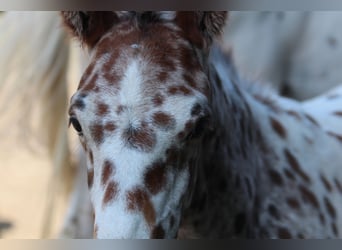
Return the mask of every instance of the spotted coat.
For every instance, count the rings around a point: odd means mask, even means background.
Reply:
[[[342,146],[342,121],[341,117],[342,89],[337,89],[325,96],[305,103],[298,103],[269,93],[256,83],[248,84],[239,77],[234,68],[229,55],[223,53],[212,41],[220,32],[226,16],[225,12],[62,12],[66,25],[88,48],[91,54],[90,62],[70,103],[70,121],[79,134],[81,142],[87,154],[88,176],[88,186],[95,215],[94,234],[96,238],[168,238],[183,237],[224,238],[315,238],[340,237],[342,228],[341,210],[342,198],[341,150]]]

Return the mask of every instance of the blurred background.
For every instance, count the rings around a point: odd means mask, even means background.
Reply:
[[[60,236],[66,217],[77,162],[74,158],[78,151],[77,139],[73,131],[68,129],[66,108],[71,94],[75,91],[81,74],[79,45],[70,41],[61,24],[58,12],[0,12],[0,25],[3,31],[0,36],[0,46],[3,52],[0,56],[0,201],[0,238],[16,239],[29,238],[55,238]]]
[[[64,31],[57,12],[1,12],[0,17],[0,150],[0,238],[14,239],[33,238],[55,238],[73,236],[64,234],[67,222],[73,221],[70,212],[70,195],[74,185],[74,178],[78,170],[78,146],[76,137],[72,130],[68,130],[66,109],[70,97],[77,87],[82,70],[86,65],[87,57],[79,51],[80,45],[70,40]],[[320,94],[342,82],[342,28],[342,12],[231,12],[221,42],[226,51],[231,51],[238,69],[244,77],[268,85],[281,95],[299,100],[304,100]]]

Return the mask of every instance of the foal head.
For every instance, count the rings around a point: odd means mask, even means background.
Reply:
[[[91,60],[81,79],[77,92],[72,96],[69,114],[71,123],[78,133],[82,145],[87,153],[88,179],[90,194],[95,214],[95,235],[99,238],[176,238],[182,210],[190,198],[195,181],[202,137],[208,127],[210,109],[208,105],[209,89],[206,60],[211,40],[220,33],[227,13],[220,12],[62,12],[65,24],[71,31],[90,51]]]

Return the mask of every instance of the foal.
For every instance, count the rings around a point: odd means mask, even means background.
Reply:
[[[70,122],[78,133],[87,156],[88,184],[95,216],[94,233],[96,238],[173,238],[178,237],[233,238],[321,238],[341,236],[342,224],[340,210],[342,202],[342,110],[337,110],[342,104],[342,88],[327,96],[302,104],[267,93],[258,85],[249,85],[242,81],[236,73],[229,56],[224,54],[212,41],[220,34],[226,18],[226,12],[162,12],[62,12],[65,24],[70,30],[90,51],[91,60],[71,101],[69,113]]]

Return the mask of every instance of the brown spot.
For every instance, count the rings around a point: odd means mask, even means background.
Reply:
[[[116,126],[114,122],[107,122],[104,127],[105,130],[111,132],[113,132],[116,128]]]
[[[139,211],[143,213],[144,217],[148,224],[149,225],[151,226],[155,224],[155,211],[153,206],[148,195],[145,191],[140,188],[137,188],[133,190],[128,192],[127,193],[127,206],[128,210]]]
[[[98,78],[98,74],[94,74],[94,75],[89,81],[86,85],[83,86],[82,91],[86,91],[85,92],[89,91],[93,92],[97,92],[99,91],[99,87],[96,85]]]
[[[125,131],[123,135],[124,139],[128,142],[129,146],[143,152],[150,152],[154,147],[156,143],[156,135],[151,129],[146,126],[143,125],[139,128],[129,128]]]
[[[291,209],[296,209],[296,210],[300,209],[300,205],[299,201],[295,198],[287,198],[286,201],[289,207],[293,208]]]
[[[181,47],[179,51],[180,55],[180,60],[182,65],[184,69],[188,69],[185,71],[189,73],[187,74],[193,74],[194,76],[194,73],[199,71],[202,70],[202,69],[197,58],[197,56],[194,50],[187,48],[189,47],[183,46],[185,47]],[[187,82],[188,84],[192,82]]]
[[[303,135],[304,139],[307,143],[312,145],[314,142],[312,139],[307,136],[304,135],[304,137]]]
[[[324,197],[324,200],[325,206],[330,216],[334,219],[336,219],[336,211],[334,207],[331,203],[327,197]]]
[[[107,82],[108,85],[110,85],[112,91],[113,90],[113,86],[116,91],[119,87],[119,84],[121,77],[119,73],[112,70],[108,70],[108,72],[104,67],[104,74],[103,76]]]
[[[118,192],[118,184],[116,182],[112,181],[110,181],[106,188],[105,193],[103,199],[103,206],[107,205],[110,202],[114,200]]]
[[[94,60],[95,62],[99,60],[103,61],[104,56],[106,60],[103,65],[102,72],[101,76],[112,86],[118,83],[120,79],[119,79],[122,74],[119,74],[115,68],[115,64],[117,60],[120,56],[120,53],[121,49],[110,49],[111,48],[116,47],[114,48],[119,48],[119,43],[124,44],[122,43],[127,42],[128,39],[132,37],[132,36],[127,35],[124,40],[122,36],[116,35],[114,39],[113,40],[113,36],[100,40],[95,51],[95,56]],[[96,27],[97,31],[100,27]],[[112,25],[113,23],[109,24]]]
[[[340,193],[342,193],[342,186],[338,179],[334,178],[334,182],[336,186]]]
[[[285,175],[289,178],[287,179],[295,180],[295,177],[293,173],[292,175],[292,172],[288,169],[284,169],[284,171]]]
[[[278,238],[283,239],[291,239],[292,237],[292,236],[288,229],[283,227],[279,227],[281,228],[278,228]]]
[[[301,120],[301,117],[299,113],[295,111],[291,110],[290,110],[286,112],[287,114],[293,117],[298,120]]]
[[[292,154],[291,152],[286,149],[285,148],[284,153],[285,155],[287,160],[291,167],[305,182],[310,183],[311,181],[309,177],[306,174],[301,168],[297,160]]]
[[[144,181],[147,188],[152,194],[157,194],[164,186],[166,182],[166,179],[165,166],[163,166],[160,162],[156,162],[151,166],[145,174],[144,177]]]
[[[160,83],[164,83],[167,79],[169,77],[169,73],[166,71],[162,71],[158,73],[157,76],[158,80]]]
[[[153,97],[152,102],[153,102],[155,106],[159,106],[163,104],[164,100],[164,98],[161,94],[157,94]]]
[[[314,124],[319,127],[320,126],[318,122],[311,116],[308,114],[304,114],[304,115],[308,120]]]
[[[272,204],[271,203],[268,207],[268,211],[270,215],[274,218],[278,220],[280,220],[280,214],[278,209]]]
[[[116,53],[113,54],[109,56],[111,57],[103,64],[103,67],[102,72],[104,72],[103,77],[109,82],[113,84],[117,83],[118,81],[117,76],[114,72],[114,68],[113,67],[117,59],[115,56]]]
[[[324,185],[327,190],[327,191],[331,192],[332,191],[332,187],[330,183],[321,172],[320,176],[321,180],[322,181]]]
[[[88,149],[84,141],[80,141],[81,144],[85,152],[89,151],[88,150]]]
[[[146,30],[145,33],[146,33],[145,38],[148,34],[152,39],[157,32],[160,39],[165,39],[162,44],[159,39],[153,39],[155,40],[150,39],[146,41],[145,39],[145,43],[146,47],[155,48],[157,48],[152,55],[152,57],[149,53],[148,56],[149,56],[151,61],[157,65],[161,66],[164,72],[171,72],[175,70],[176,68],[176,60],[173,58],[176,56],[176,52],[175,48],[172,47],[168,41],[173,41],[172,32],[165,30],[168,29],[164,26],[162,26],[166,28],[163,30],[165,31],[159,30],[163,28],[159,26],[159,29],[149,30],[151,31]],[[168,33],[167,35],[168,37],[161,35],[166,33]]]
[[[154,227],[151,233],[151,239],[163,239],[165,236],[165,232],[163,228],[159,223],[158,225]]]
[[[299,189],[301,193],[301,196],[304,202],[305,202],[311,205],[316,208],[319,208],[319,203],[315,195],[309,190],[305,187],[301,185],[300,184]]]
[[[171,72],[175,70],[176,70],[176,65],[173,59],[169,56],[165,56],[160,58],[162,59],[159,61],[159,63],[163,68],[165,70],[169,72]]]
[[[117,40],[125,40],[121,37],[123,36],[114,36],[116,37],[111,36],[107,36],[106,38],[101,40],[98,45],[96,49],[96,59],[100,59],[105,53],[106,55],[106,62],[104,63],[104,67],[105,71],[111,71],[112,68],[115,61],[119,56],[119,51],[117,50],[110,49]]]
[[[94,176],[94,170],[92,169],[88,171],[87,176],[88,185],[89,189],[92,188]]]
[[[187,96],[191,94],[192,93],[191,89],[188,88],[184,86],[171,86],[170,88],[169,86],[168,93],[171,95],[183,95]]]
[[[284,137],[285,139],[287,134],[285,129],[281,123],[277,120],[273,118],[270,118],[271,125],[274,130],[280,137],[284,139]]]
[[[171,86],[173,87],[169,87],[168,92],[169,94],[174,95],[176,94],[178,90],[178,86]]]
[[[234,225],[235,233],[237,234],[241,234],[245,226],[246,222],[246,217],[245,213],[241,212],[242,213],[238,213],[235,217],[234,221]]]
[[[101,178],[101,182],[104,187],[110,177],[113,173],[113,171],[114,167],[112,162],[108,160],[106,160],[103,165]]]
[[[330,131],[328,131],[327,134],[335,138],[341,142],[342,142],[342,135],[340,135]]]
[[[261,103],[265,105],[274,112],[277,113],[279,113],[281,110],[276,104],[274,101],[264,96],[258,95],[254,95],[255,99],[259,101]]]
[[[104,138],[104,129],[102,125],[98,124],[94,124],[90,126],[90,130],[92,138],[97,145],[98,145],[102,143]]]
[[[98,116],[102,116],[108,113],[109,111],[109,107],[108,105],[103,103],[99,103],[97,106],[97,110],[96,113]]]
[[[197,86],[197,85],[193,77],[187,73],[183,73],[183,78],[187,84],[193,88],[196,88]]]
[[[342,116],[342,111],[337,111],[333,112],[333,115],[340,116]]]
[[[338,237],[338,229],[335,222],[334,221],[331,225],[332,229],[333,232],[336,237]]]
[[[155,112],[152,117],[153,121],[156,126],[168,129],[172,128],[175,124],[175,120],[172,116],[167,114],[163,112]]]
[[[91,63],[86,69],[82,75],[79,86],[78,85],[78,90],[83,87],[86,81],[92,73],[94,69],[95,65],[95,63]]]
[[[88,152],[90,162],[92,166],[94,163],[94,162],[92,150],[89,150],[89,154]]]
[[[274,184],[280,186],[284,185],[283,184],[283,180],[281,174],[276,171],[272,169],[271,169],[267,171],[269,172],[268,173],[270,178],[273,183]]]

